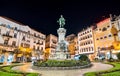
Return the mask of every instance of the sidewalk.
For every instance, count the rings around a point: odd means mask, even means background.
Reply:
[[[27,63],[10,63],[12,64],[0,64],[0,66],[4,66],[15,65],[22,65],[23,64],[23,65]]]

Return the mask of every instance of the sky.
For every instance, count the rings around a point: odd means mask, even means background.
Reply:
[[[67,33],[66,35],[72,34],[73,33],[77,35],[78,32],[82,31],[83,27],[85,29],[93,24],[98,22],[104,19],[105,18],[109,17],[109,13],[110,14],[120,15],[120,11],[119,2],[118,0],[93,0],[95,1],[89,0],[69,0],[0,0],[0,14],[1,16],[5,16],[12,19],[22,23],[29,26],[30,27],[38,31],[43,33],[44,34],[48,35],[49,34],[53,34],[57,36],[57,30],[59,27],[59,23],[58,25],[57,21],[60,17],[61,13],[66,20],[66,23],[65,28],[67,29]]]

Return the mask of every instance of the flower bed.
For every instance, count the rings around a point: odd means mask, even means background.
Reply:
[[[38,62],[34,64],[35,66],[44,67],[68,67],[79,66],[83,66],[88,64],[91,63],[87,61],[75,60],[49,60],[45,61],[41,62],[43,61],[39,62]]]
[[[12,67],[18,66],[20,65],[10,65],[6,66],[0,66],[0,76],[38,76],[40,74],[36,73],[27,73],[19,72],[11,70]]]
[[[73,69],[86,68],[92,66],[92,64],[90,62],[90,61],[85,60],[87,61],[77,60],[49,60],[45,61],[40,61],[34,64],[36,66],[31,67],[34,69],[42,69],[53,70],[57,70],[55,69],[60,70],[66,70]]]
[[[84,74],[84,76],[119,76],[120,74],[118,73],[120,70],[120,63],[116,62],[110,62],[112,63],[108,63],[106,64],[110,64],[114,66],[112,69],[103,71],[95,72],[89,72]]]

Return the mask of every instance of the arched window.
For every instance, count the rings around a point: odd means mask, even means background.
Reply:
[[[86,52],[88,52],[88,48],[86,48]]]
[[[91,50],[90,46],[89,48],[89,52]]]
[[[91,47],[91,51],[93,51],[93,47]]]
[[[105,26],[102,30],[102,31],[106,31],[107,29]]]

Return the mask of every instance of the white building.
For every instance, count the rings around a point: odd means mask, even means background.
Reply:
[[[0,16],[0,38],[2,41],[1,45],[1,49],[3,49],[7,51],[15,51],[15,49],[19,49],[17,48],[21,47],[33,49],[31,50],[34,51],[40,54],[40,53],[44,51],[42,50],[45,50],[45,41],[46,35],[45,35],[30,28],[29,26],[25,25],[22,24],[6,17]]]
[[[46,47],[44,48],[49,49],[50,55],[49,57],[52,58],[52,56],[55,56],[53,55],[55,52],[58,40],[57,36],[56,36],[52,34],[51,34],[47,36],[46,39],[46,46],[45,44]]]
[[[78,33],[78,44],[79,54],[85,54],[89,55],[94,53],[95,52],[94,47],[94,40],[93,31],[93,27],[90,27]]]

